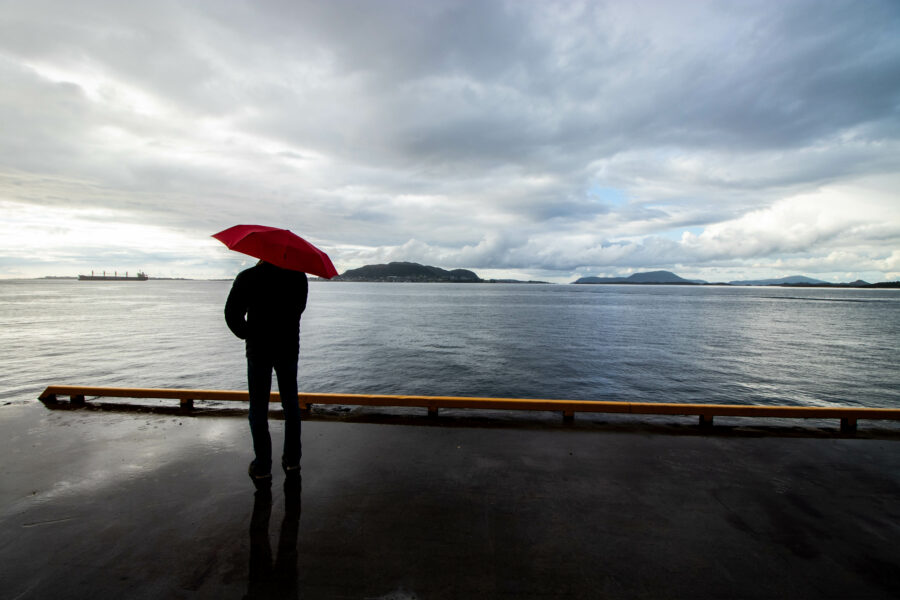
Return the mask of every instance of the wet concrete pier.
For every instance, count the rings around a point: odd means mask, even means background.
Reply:
[[[303,486],[300,494],[284,494],[278,472],[271,499],[256,495],[246,474],[250,445],[245,417],[234,413],[188,415],[90,410],[48,410],[37,402],[0,406],[0,577],[2,598],[458,598],[897,598],[900,592],[900,438],[895,429],[852,437],[801,428],[717,428],[716,433],[699,435],[697,426],[673,426],[665,419],[609,420],[565,426],[533,419],[402,418],[360,419],[320,416],[303,423]],[[272,420],[274,443],[280,444],[281,422]]]

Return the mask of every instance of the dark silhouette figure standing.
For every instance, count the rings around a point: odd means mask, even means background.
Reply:
[[[286,475],[286,484],[299,480],[301,451],[300,412],[298,401],[297,372],[299,349],[299,322],[307,303],[308,283],[305,273],[281,268],[261,260],[257,265],[243,271],[236,277],[225,305],[225,318],[228,326],[237,337],[246,340],[246,351],[250,410],[249,419],[255,458],[250,464],[249,475],[257,488],[271,486],[272,449],[268,425],[268,412],[273,368],[277,377],[284,417],[284,442],[282,465]]]

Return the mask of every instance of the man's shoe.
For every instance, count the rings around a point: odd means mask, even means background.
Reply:
[[[300,465],[289,465],[282,461],[282,466],[287,480],[295,479],[299,479],[300,475]]]
[[[255,461],[250,463],[248,470],[248,474],[257,490],[267,489],[271,488],[272,478],[271,472],[263,474],[257,472]]]

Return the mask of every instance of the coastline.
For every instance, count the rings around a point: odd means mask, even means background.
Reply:
[[[530,285],[566,286],[570,285],[587,286],[678,286],[701,287],[752,288],[799,288],[822,289],[900,289],[900,281],[888,281],[862,284],[846,283],[814,283],[742,284],[736,284],[725,282],[633,282],[621,281],[617,282],[583,283],[576,282],[560,283],[532,280],[484,279],[468,282],[462,281],[410,279],[343,279],[337,278],[330,280],[309,275],[310,282],[345,283],[425,283],[474,285],[479,284]],[[174,277],[148,277],[145,281],[231,282],[234,278],[196,278]],[[0,278],[0,281],[79,281],[78,276],[43,276],[30,278]],[[127,280],[122,278],[106,277],[106,281]],[[101,276],[96,280],[104,280]],[[130,282],[136,278],[129,278]]]

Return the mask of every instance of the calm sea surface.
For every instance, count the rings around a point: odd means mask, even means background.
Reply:
[[[645,401],[900,407],[900,292],[893,290],[699,287],[460,284],[390,284],[313,282],[301,327],[300,391]],[[0,401],[32,400],[49,384],[246,389],[243,344],[226,329],[222,310],[231,282],[182,281],[84,282],[69,280],[10,280],[0,282]]]

